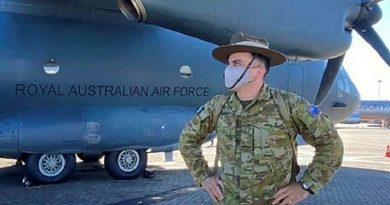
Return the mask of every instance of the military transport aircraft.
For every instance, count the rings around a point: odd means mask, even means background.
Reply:
[[[365,28],[367,32],[361,32],[363,36],[369,33],[372,46],[382,45],[384,59],[389,52],[370,28],[379,18],[371,21],[371,16],[377,17],[380,11],[375,1],[362,2],[356,0],[323,2],[318,0],[308,2],[274,1],[223,1],[203,0],[167,1],[161,0],[133,1],[85,0],[39,0],[33,1],[14,0],[0,2],[0,157],[21,159],[25,162],[28,174],[35,182],[48,183],[64,181],[73,173],[75,166],[75,154],[86,160],[97,159],[105,154],[105,168],[112,177],[119,179],[131,179],[141,175],[146,166],[147,158],[146,150],[169,151],[177,142],[181,129],[194,113],[196,109],[212,96],[226,91],[223,84],[223,66],[211,58],[210,53],[216,44],[227,44],[229,36],[237,31],[268,38],[272,47],[286,53],[291,60],[269,72],[268,80],[270,85],[297,93],[316,104],[336,122],[348,116],[359,101],[359,95],[345,71],[338,72],[343,56],[351,41],[350,33],[352,28]],[[155,24],[159,26],[132,23],[123,17],[119,9],[128,17],[137,21]],[[343,80],[343,86],[332,86],[334,79]],[[326,65],[323,61],[301,61],[331,58]]]

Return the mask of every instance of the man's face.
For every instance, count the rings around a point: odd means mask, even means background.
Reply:
[[[246,68],[253,58],[253,54],[246,52],[238,52],[230,55],[228,60],[230,66],[237,67]],[[263,81],[266,70],[263,63],[257,59],[255,59],[249,67],[248,71],[247,71],[250,77],[251,82],[252,81],[256,80],[260,78],[261,78]]]

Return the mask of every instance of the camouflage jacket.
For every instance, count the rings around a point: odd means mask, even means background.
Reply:
[[[244,109],[235,93],[231,95],[224,106],[216,124],[214,128],[212,119],[216,103],[223,103],[220,95],[214,97],[199,109],[197,113],[182,131],[179,143],[179,149],[185,161],[189,171],[199,185],[212,174],[202,154],[200,147],[209,133],[215,130],[218,134],[220,159],[222,167],[221,177],[224,185],[224,200],[221,204],[269,204],[275,193],[282,187],[288,185],[291,175],[291,167],[293,152],[291,142],[282,118],[275,103],[287,103],[285,102],[276,102],[276,99],[272,99],[272,93],[275,89],[264,85],[257,98]],[[307,143],[315,147],[316,151],[312,162],[300,180],[309,186],[315,193],[329,181],[334,174],[337,168],[341,165],[343,153],[343,144],[333,124],[324,113],[314,114],[308,111],[310,105],[306,100],[292,93],[286,92],[281,92],[287,100],[296,129],[296,134],[300,134]]]

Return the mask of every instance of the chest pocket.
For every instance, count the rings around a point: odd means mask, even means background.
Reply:
[[[220,156],[222,161],[233,161],[234,159],[234,155],[236,151],[236,141],[235,143],[236,135],[236,121],[233,113],[226,109],[224,109],[221,113],[218,120],[217,125],[217,133],[220,147],[220,151],[221,155]]]
[[[284,159],[288,155],[288,151],[290,143],[289,140],[289,136],[287,135],[285,126],[283,120],[277,114],[276,117],[269,117],[262,122],[258,123],[255,123],[253,130],[254,134],[254,155],[263,159],[278,159],[276,160]]]

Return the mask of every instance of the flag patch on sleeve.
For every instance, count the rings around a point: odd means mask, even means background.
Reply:
[[[312,117],[316,118],[321,112],[317,107],[318,106],[313,105],[311,105],[308,107],[308,111]]]

